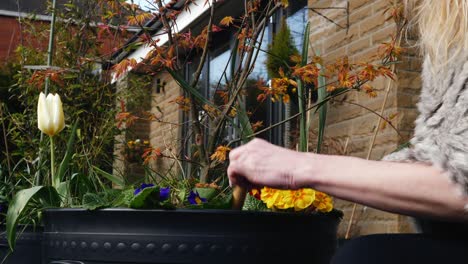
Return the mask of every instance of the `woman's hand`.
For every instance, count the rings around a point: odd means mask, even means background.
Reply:
[[[307,160],[311,154],[302,153],[277,146],[260,139],[253,139],[252,141],[231,151],[229,155],[230,163],[227,172],[231,185],[238,185],[249,188],[256,186],[260,187],[267,186],[282,189],[296,189],[302,187],[298,180],[299,176],[303,172],[305,167],[312,160]]]

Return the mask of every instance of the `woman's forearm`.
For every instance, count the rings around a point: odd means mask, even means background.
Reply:
[[[463,195],[443,172],[432,166],[415,163],[405,163],[382,161],[372,161],[351,157],[298,152],[276,146],[259,139],[255,139],[247,144],[232,150],[229,155],[230,164],[227,171],[231,185],[242,185],[246,187],[259,186],[266,186],[283,189],[292,189],[304,187],[310,187],[327,193],[335,197],[391,212],[415,216],[421,216],[468,221],[468,214],[464,206],[468,204],[468,197]]]
[[[468,221],[468,215],[464,207],[468,202],[468,198],[460,194],[456,187],[443,172],[432,166],[421,164],[378,161],[371,161],[353,157],[326,155],[320,155],[307,153],[303,155],[302,163],[295,172],[295,186],[309,186],[339,198],[367,205],[376,208],[391,212],[416,216],[422,216],[438,218],[453,219]]]

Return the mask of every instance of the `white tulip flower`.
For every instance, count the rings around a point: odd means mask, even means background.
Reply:
[[[58,94],[52,95],[54,94],[49,93],[47,97],[41,92],[39,97],[38,106],[38,128],[44,133],[52,137],[61,131],[65,127],[64,116],[61,99]]]

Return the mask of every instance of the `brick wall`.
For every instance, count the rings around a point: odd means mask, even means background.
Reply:
[[[138,120],[122,134],[116,137],[114,168],[114,174],[127,178],[129,182],[136,182],[141,181],[145,173],[143,165],[141,161],[132,161],[126,158],[124,154],[129,141],[134,141],[138,139],[142,142],[149,141],[152,148],[160,150],[163,157],[154,156],[147,165],[155,171],[163,175],[170,173],[178,173],[179,166],[172,157],[178,157],[180,149],[181,117],[182,114],[177,105],[172,102],[181,92],[177,83],[166,73],[161,73],[153,78],[147,83],[148,76],[135,74],[131,74],[117,82],[117,93],[128,94],[124,96],[131,96],[131,93],[143,93],[136,106],[130,107],[126,110],[137,114],[139,116],[144,116],[143,112],[146,111],[153,114],[153,120]],[[147,84],[136,88],[141,90],[136,91],[129,87],[140,80],[140,84]],[[155,87],[159,84],[159,88]]]
[[[149,136],[152,146],[160,149],[165,157],[155,160],[152,165],[156,170],[163,174],[169,172],[174,173],[178,173],[179,165],[170,157],[179,157],[179,153],[181,145],[181,125],[182,111],[180,111],[177,104],[172,101],[182,94],[179,86],[168,73],[162,73],[154,78],[160,79],[160,91],[157,93],[156,85],[152,86],[154,87],[152,92],[153,100],[151,106],[152,107],[151,112],[157,114],[160,121],[151,123]]]
[[[20,23],[17,17],[4,16],[0,16],[0,63],[13,60],[15,57],[15,50],[20,44],[42,50],[42,51],[46,52],[48,46],[48,42],[50,25],[49,21],[42,21],[36,20],[32,22],[31,21],[27,21],[20,25]],[[101,54],[112,54],[115,50],[116,47],[120,47],[133,33],[126,32],[116,36],[104,36],[102,40],[102,45],[100,51]],[[34,33],[30,33],[32,25],[34,28]]]
[[[326,139],[326,151],[331,154],[344,154],[363,158],[367,157],[375,130],[379,130],[371,151],[370,159],[377,160],[394,150],[411,136],[414,121],[417,115],[415,104],[418,99],[420,84],[419,76],[421,63],[416,50],[411,47],[403,56],[401,64],[396,68],[398,79],[394,82],[388,79],[377,79],[371,84],[377,91],[378,97],[371,98],[364,93],[356,92],[348,93],[330,104],[325,135]],[[351,62],[368,61],[382,42],[389,41],[396,31],[396,26],[392,20],[386,21],[388,14],[384,15],[384,11],[388,6],[389,0],[349,0],[349,25],[348,32],[315,13],[310,11],[311,31],[311,46],[324,57],[325,63],[334,61],[343,56],[348,56]],[[377,233],[412,232],[412,227],[406,217],[384,212],[359,205],[356,208],[350,236]],[[387,86],[390,90],[384,112],[385,118],[397,114],[392,122],[403,137],[399,137],[391,126],[378,127],[378,116],[362,107],[350,104],[348,102],[360,104],[374,111],[380,112],[384,99]],[[336,207],[344,211],[345,215],[339,230],[339,236],[344,237],[349,223],[354,204],[344,201],[336,200]],[[321,13],[344,27],[348,19],[344,10],[338,9],[316,9]],[[346,1],[340,0],[309,0],[309,8],[346,7]],[[316,119],[315,118],[312,129],[316,130]],[[345,102],[339,104],[340,99]]]
[[[9,59],[11,55],[16,47],[19,37],[19,29],[17,21],[13,18],[8,17],[0,16],[0,39],[3,41],[0,41],[0,61],[3,62]]]
[[[21,27],[17,17],[0,16],[0,62],[5,62],[14,59],[15,53],[14,55],[15,50],[19,44],[23,43],[25,45],[32,45],[41,49],[45,50],[47,47],[47,43],[37,43],[37,37],[32,37],[26,33],[25,26]],[[50,23],[46,22],[42,22],[38,21],[34,23],[39,29]]]

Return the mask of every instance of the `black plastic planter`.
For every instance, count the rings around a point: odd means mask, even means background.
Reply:
[[[51,209],[44,212],[44,264],[59,263],[105,264],[138,263],[250,263],[302,263],[307,258],[307,263],[322,264],[328,263],[337,246],[336,233],[341,216],[340,212],[316,215],[220,210],[149,210],[109,209],[90,211],[75,209]]]
[[[10,248],[7,241],[5,225],[0,226],[0,263],[5,264],[41,264],[42,233],[42,227],[25,227],[19,226],[17,231],[18,239],[17,237],[15,248],[13,252],[10,252]],[[3,259],[5,261],[2,263]]]

